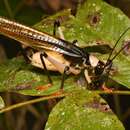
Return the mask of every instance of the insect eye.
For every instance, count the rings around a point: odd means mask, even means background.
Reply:
[[[102,74],[103,70],[104,70],[102,65],[100,64],[98,64],[95,68],[95,74],[98,75]]]

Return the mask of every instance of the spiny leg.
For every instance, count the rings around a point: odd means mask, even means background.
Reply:
[[[63,32],[60,26],[61,25],[59,20],[55,20],[54,24],[53,35],[56,36],[56,32],[58,29],[59,37],[64,40],[65,39],[64,36]]]
[[[60,62],[54,58],[48,55],[44,52],[42,56],[43,58],[43,56],[51,63],[57,68],[57,72],[58,71],[61,73],[63,73],[62,78],[61,84],[60,88],[63,89],[65,77],[66,75],[72,73],[76,75],[80,73],[80,71],[71,67],[70,66],[65,64],[61,62]]]
[[[76,17],[77,11],[80,6],[82,2],[82,0],[74,0],[72,1],[71,14]]]
[[[88,70],[86,68],[84,71],[85,79],[87,80],[88,84],[91,84],[92,82],[90,77],[88,73]]]
[[[40,54],[40,58],[44,67],[45,71],[48,77],[49,82],[52,83],[52,80],[51,80],[48,70],[47,69],[46,65],[43,57],[47,58],[51,63],[56,65],[58,62],[57,63],[54,63],[54,61],[52,59],[50,59],[50,57],[45,52]],[[63,87],[64,87],[65,78],[67,74],[69,73],[70,67],[69,66],[66,66],[64,67],[64,71],[62,76],[61,85],[60,85],[60,90],[63,90]],[[61,64],[58,65],[61,66]],[[62,68],[63,66],[61,67]],[[56,62],[56,61],[55,62]]]
[[[67,74],[70,68],[68,67],[70,66],[66,66],[64,69],[64,71],[62,77],[60,89],[63,90],[64,85],[65,77]]]
[[[49,71],[48,71],[43,57],[45,57],[46,59],[47,55],[44,51],[44,53],[41,53],[40,56],[41,61],[44,68],[46,74],[48,78],[49,83],[52,84],[52,80],[49,74]]]
[[[54,24],[53,27],[54,25],[53,31],[53,35],[56,36],[56,32],[57,28],[61,25],[60,24],[59,20],[55,20]]]
[[[63,32],[60,26],[61,25],[59,20],[55,20],[54,24],[53,35],[56,36],[56,31],[58,30],[59,35],[61,39],[65,39]],[[73,40],[72,43],[73,44],[77,46],[78,46],[78,40]]]
[[[46,73],[48,73],[48,70],[47,69],[44,61],[43,56],[49,60],[47,61],[49,61],[56,66],[56,67],[61,69],[61,71],[64,67],[64,69],[61,82],[60,88],[62,91],[64,86],[65,76],[69,73],[70,67],[69,66],[65,66],[62,64],[61,64],[50,57],[44,52],[44,53],[39,56],[42,58],[41,60],[43,64],[44,67],[47,71]],[[49,76],[48,78],[48,80],[50,76],[48,75],[50,74],[46,74]],[[59,71],[60,71],[60,70],[59,69]]]

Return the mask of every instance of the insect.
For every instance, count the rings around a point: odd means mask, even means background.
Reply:
[[[72,43],[63,39],[56,37],[53,36],[43,32],[41,32],[32,28],[26,26],[7,19],[5,18],[0,17],[0,33],[11,38],[16,40],[20,42],[24,45],[26,45],[38,50],[39,52],[33,54],[30,60],[34,62],[31,63],[38,67],[37,63],[42,64],[45,71],[48,77],[49,83],[53,84],[48,70],[57,71],[58,71],[63,74],[62,75],[62,79],[60,87],[62,90],[64,85],[65,76],[71,73],[75,75],[77,75],[81,73],[82,70],[88,83],[89,84],[98,88],[102,86],[107,78],[106,78],[110,71],[112,66],[112,62],[115,58],[125,47],[121,48],[121,49],[111,60],[111,56],[118,42],[128,29],[122,34],[116,43],[112,50],[106,63],[103,62],[94,56],[86,52],[81,48],[74,44],[75,42]],[[88,70],[92,70],[92,72],[95,78],[91,78],[89,73]],[[37,57],[39,57],[39,61],[37,61]]]

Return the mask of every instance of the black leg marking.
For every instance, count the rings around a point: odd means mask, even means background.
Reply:
[[[57,29],[60,25],[60,21],[59,20],[55,20],[54,24],[53,35],[56,36],[56,31]]]
[[[66,66],[64,70],[64,72],[62,76],[61,84],[60,89],[63,89],[64,85],[65,77],[66,76],[68,71],[69,71],[69,66]]]
[[[72,0],[72,1],[71,14],[76,17],[76,16],[78,9],[83,2],[83,0]]]
[[[71,14],[76,17],[78,5],[75,5],[71,7]]]
[[[52,80],[49,74],[49,71],[48,71],[43,57],[45,57],[46,59],[47,55],[44,51],[44,53],[41,53],[40,56],[41,61],[44,67],[45,72],[48,78],[49,83],[52,84]]]
[[[78,42],[78,40],[74,40],[73,39],[72,44],[76,45]]]

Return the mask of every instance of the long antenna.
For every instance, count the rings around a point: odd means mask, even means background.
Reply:
[[[111,52],[111,53],[108,58],[105,66],[104,65],[104,70],[106,68],[108,64],[107,64],[109,60],[111,64],[112,62],[121,52],[122,51],[129,45],[127,44],[118,51],[116,55],[115,53],[115,57],[114,55],[112,59],[110,59],[112,55],[113,51],[118,43],[122,37],[130,28],[129,26],[120,36],[113,48]],[[106,73],[109,75],[112,65],[109,69],[110,70]]]
[[[130,43],[127,44],[119,50],[117,54],[114,56],[113,57],[111,60],[111,62],[117,57],[119,53],[125,49],[128,45]]]
[[[110,59],[114,50],[122,37],[130,28],[129,26],[120,36],[116,42],[108,58],[106,63],[108,63],[108,62]],[[120,53],[125,47],[123,47],[112,59],[113,61],[114,57],[116,57],[116,55]]]
[[[121,48],[118,52],[110,61],[111,64],[113,60],[117,57],[120,52],[124,50],[124,47],[125,49],[128,45],[127,43],[125,46]],[[109,74],[112,66],[112,64],[107,72],[108,78],[109,76]],[[104,70],[105,68],[105,67],[108,65],[105,65]],[[107,78],[107,80],[106,83],[108,80]],[[106,62],[106,64],[107,64],[107,63]]]
[[[129,27],[120,35],[119,39],[116,42],[107,60],[106,64],[105,63],[104,70],[105,70],[106,67],[107,67],[108,63],[109,62],[110,65],[114,59],[121,53],[121,51],[123,51],[129,45],[127,44],[118,51],[117,54],[115,54],[115,56],[114,55],[112,59],[110,59],[112,55],[113,52],[118,43],[118,44],[123,35],[130,29],[130,27]],[[107,71],[107,74],[109,78],[109,75],[112,65],[110,66],[109,70]],[[108,77],[106,82],[108,82]],[[109,61],[110,61],[110,62]]]

